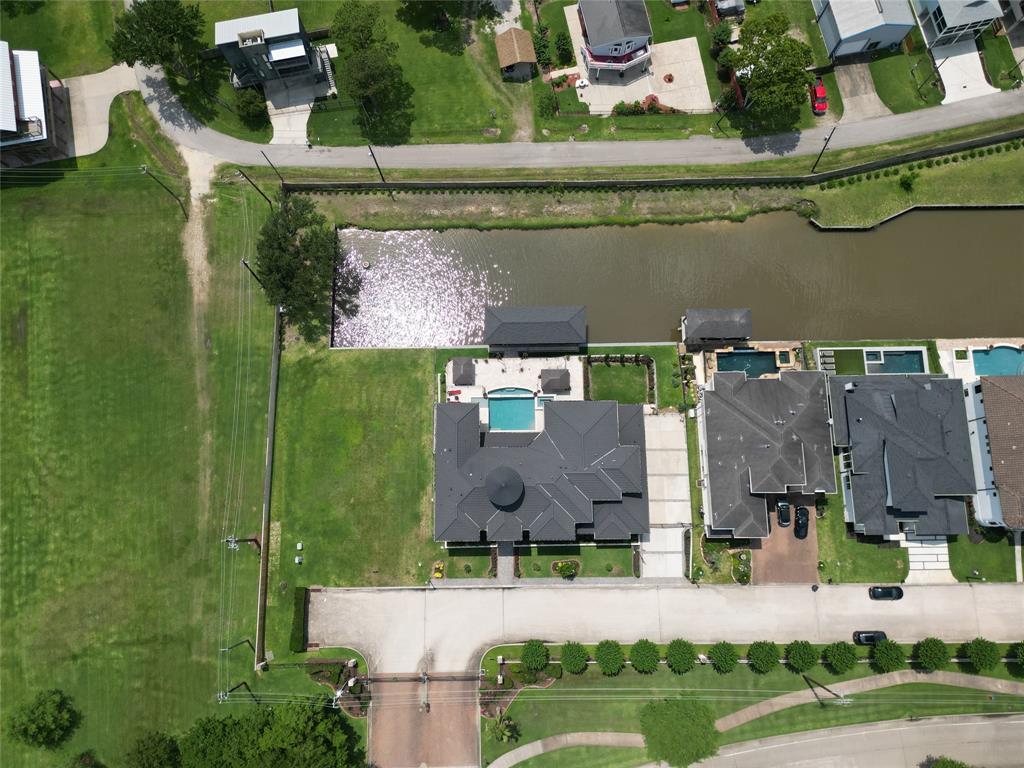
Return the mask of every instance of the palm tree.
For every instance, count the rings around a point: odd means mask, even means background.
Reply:
[[[497,741],[503,743],[512,743],[519,739],[520,733],[518,724],[514,721],[506,714],[499,711],[497,717],[489,726],[491,736]]]

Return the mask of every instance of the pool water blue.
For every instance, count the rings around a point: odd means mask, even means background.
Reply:
[[[1024,351],[1009,346],[1000,346],[990,350],[972,350],[975,372],[980,376],[1007,376],[1024,375]]]
[[[532,431],[535,427],[535,404],[533,393],[529,390],[519,388],[507,387],[491,391],[488,399],[489,425],[491,430],[520,431]]]
[[[745,371],[749,378],[755,378],[765,374],[775,373],[779,371],[774,352],[768,352],[749,350],[742,350],[726,353],[717,353],[717,371]]]
[[[867,372],[873,374],[925,373],[923,352],[914,350],[908,351],[884,351],[882,363],[867,362]]]

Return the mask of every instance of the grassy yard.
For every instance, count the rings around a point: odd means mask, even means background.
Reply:
[[[1011,89],[1022,77],[1022,72],[1015,59],[1014,53],[1006,36],[995,36],[991,29],[984,33],[980,39],[986,72],[992,85],[1003,90]]]
[[[0,15],[3,39],[14,49],[38,50],[41,62],[49,68],[53,76],[64,78],[103,71],[113,65],[112,55],[105,41],[113,35],[113,18],[124,9],[123,3],[116,0],[78,0],[74,2],[55,0],[5,0]]]
[[[660,409],[674,408],[678,410],[681,406],[683,393],[679,379],[674,376],[680,372],[676,345],[634,346],[598,345],[589,345],[587,352],[592,355],[611,354],[635,354],[648,355],[654,359],[656,372],[658,405]]]
[[[485,546],[475,548],[455,548],[445,550],[443,555],[437,558],[445,564],[445,578],[484,578],[495,576],[489,572],[491,561],[491,550]]]
[[[594,400],[615,400],[621,403],[647,403],[647,371],[646,366],[595,363],[590,366],[590,397]]]
[[[196,80],[191,81],[168,72],[168,83],[183,105],[194,117],[215,130],[233,137],[257,143],[269,143],[273,133],[269,118],[253,123],[242,119],[235,110],[236,91],[229,81],[230,70],[225,61],[219,59],[201,63]]]
[[[534,546],[521,547],[517,550],[520,558],[520,569],[522,578],[561,578],[552,572],[552,564],[557,561],[569,559],[581,562],[580,577],[609,577],[632,576],[632,548],[627,545],[608,545],[586,546],[573,545],[559,546]]]
[[[898,547],[883,547],[848,537],[844,516],[844,505],[842,493],[826,496],[825,516],[816,521],[819,550],[819,559],[825,564],[820,570],[820,580],[825,583],[903,582],[909,571],[909,559],[905,550]],[[837,489],[842,487],[837,467]]]
[[[692,574],[694,581],[712,584],[734,584],[741,573],[749,574],[751,554],[746,540],[707,539],[702,532],[699,539],[699,547],[694,553],[694,573]]]
[[[905,41],[902,47],[894,52],[884,51],[875,53],[868,65],[879,98],[893,113],[903,113],[939,104],[943,98],[931,59],[919,30],[915,28]],[[925,81],[929,84],[919,88]]]
[[[633,768],[650,762],[645,749],[635,748],[591,747],[571,747],[557,750],[528,759],[518,764],[519,768],[580,768],[584,766],[588,768]]]
[[[837,375],[865,375],[865,366],[863,349],[858,348],[835,350],[834,356],[835,367]]]
[[[1011,537],[1000,529],[982,529],[983,540],[974,544],[968,535],[950,537],[948,546],[950,559],[950,568],[954,576],[960,581],[981,580],[1003,582],[1014,582],[1016,578],[1014,551]],[[976,578],[973,574],[975,570],[979,572]]]
[[[790,34],[811,46],[814,56],[814,66],[819,67],[829,66],[830,61],[825,43],[816,23],[814,9],[810,0],[763,0],[759,4],[753,5],[748,4],[746,14],[747,20],[774,13],[783,13],[790,20]]]

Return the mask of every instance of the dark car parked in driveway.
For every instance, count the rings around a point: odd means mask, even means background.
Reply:
[[[790,526],[791,522],[790,507],[789,503],[783,499],[776,502],[777,521],[780,528],[784,528]]]
[[[853,634],[853,642],[858,645],[867,646],[875,645],[887,639],[887,634],[883,631],[855,631]]]
[[[806,507],[801,506],[796,509],[796,522],[794,534],[797,539],[804,539],[808,536],[809,518],[809,512]]]
[[[902,588],[897,586],[873,586],[869,588],[869,597],[873,600],[888,600],[892,601],[902,599],[904,595]]]

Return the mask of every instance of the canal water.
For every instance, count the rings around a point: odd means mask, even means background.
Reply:
[[[478,342],[485,303],[586,304],[591,342],[652,342],[678,339],[679,318],[687,307],[742,306],[752,308],[755,339],[919,338],[1024,335],[1024,213],[1017,211],[942,212],[912,213],[871,232],[821,233],[790,212],[759,216],[742,223],[715,222],[675,226],[605,227],[553,230],[369,232],[349,229],[340,234],[349,259],[356,263],[368,262],[359,315],[336,327],[335,345],[365,347],[447,346]]]

